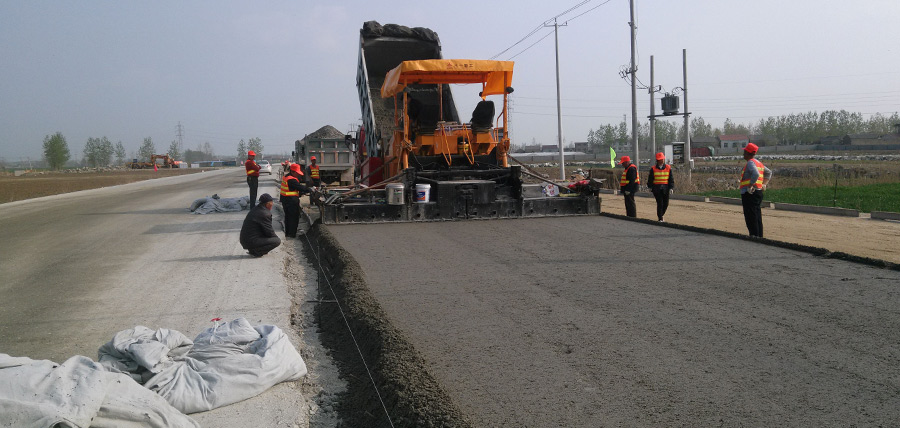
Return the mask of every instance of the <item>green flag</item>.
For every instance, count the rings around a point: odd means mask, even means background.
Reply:
[[[615,150],[611,147],[610,148],[610,153],[611,161],[610,159],[611,167],[611,168],[615,168],[615,162],[616,154]]]

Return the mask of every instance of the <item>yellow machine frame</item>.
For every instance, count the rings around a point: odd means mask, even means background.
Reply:
[[[395,130],[392,137],[390,147],[391,160],[387,168],[388,174],[392,176],[409,167],[409,154],[422,155],[443,155],[449,165],[452,155],[464,155],[470,164],[474,164],[476,155],[486,155],[496,148],[499,166],[508,167],[507,155],[510,144],[507,125],[508,89],[511,85],[514,62],[509,61],[449,59],[405,61],[387,73],[381,92],[383,98],[395,97]],[[475,84],[482,84],[482,98],[492,95],[503,95],[503,105],[497,121],[502,117],[502,125],[495,124],[489,131],[474,131],[469,124],[459,123],[438,122],[433,134],[416,135],[411,138],[409,126],[407,86],[415,84],[436,84],[441,98],[443,94],[441,84]],[[397,107],[397,95],[402,93],[401,106]]]

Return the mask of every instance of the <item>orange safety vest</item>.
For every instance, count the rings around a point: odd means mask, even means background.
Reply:
[[[627,173],[630,168],[635,168],[637,167],[633,164],[627,167],[623,172],[620,179],[620,186],[624,187],[625,186],[631,183],[626,179]],[[636,176],[635,183],[640,184],[640,178],[639,173],[638,175],[636,170]]]
[[[314,179],[318,179],[320,178],[319,171],[319,166],[317,165],[310,165],[309,170],[310,168],[310,178]]]
[[[299,196],[299,191],[290,191],[288,180],[295,180],[300,181],[296,177],[289,175],[283,179],[281,184],[280,191],[280,195],[286,197],[295,196]]]
[[[653,180],[651,184],[656,185],[668,185],[671,171],[670,165],[666,164],[661,170],[655,165],[651,167],[652,174]]]
[[[246,172],[247,176],[254,176],[258,177],[259,175],[260,167],[256,164],[254,160],[252,160],[248,159],[245,163]]]
[[[755,183],[751,183],[749,179],[744,179],[744,174],[746,170],[746,163],[741,173],[740,189],[746,188],[752,185],[758,189],[762,189],[763,183],[765,166],[761,162],[754,158],[755,159],[751,159],[757,169],[758,173],[757,179]]]

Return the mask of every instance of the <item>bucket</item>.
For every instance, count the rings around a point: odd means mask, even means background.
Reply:
[[[416,184],[415,188],[416,192],[416,203],[426,203],[430,202],[430,191],[431,187],[430,184]]]
[[[401,183],[391,183],[386,185],[385,189],[386,191],[386,200],[389,205],[404,205],[404,185]]]

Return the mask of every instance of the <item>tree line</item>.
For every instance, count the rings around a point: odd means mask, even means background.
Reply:
[[[900,124],[900,115],[896,112],[888,116],[877,113],[864,120],[862,113],[852,113],[845,110],[829,110],[821,113],[811,112],[769,117],[745,124],[738,124],[730,119],[726,119],[722,128],[713,127],[701,117],[693,117],[690,122],[691,139],[735,134],[746,135],[758,135],[769,145],[790,145],[817,144],[825,137],[868,133],[882,135],[894,132],[894,124]],[[632,141],[628,122],[624,120],[616,125],[603,125],[588,133],[587,140],[592,151],[598,152]],[[675,141],[684,141],[684,128],[683,121],[678,118],[655,120],[656,144],[663,144]],[[650,125],[648,121],[638,124],[638,139],[640,147],[650,147]]]
[[[128,158],[124,144],[119,140],[114,146],[106,136],[100,138],[92,137],[88,138],[84,146],[80,163],[85,166],[96,167],[104,167],[114,165],[122,165],[133,160]],[[50,169],[58,170],[64,167],[66,163],[72,160],[72,155],[65,137],[60,131],[45,137],[43,141],[43,157]],[[198,144],[196,150],[187,149],[182,151],[181,144],[173,139],[166,153],[174,159],[190,163],[200,161],[215,160],[216,157],[209,142]],[[143,141],[133,158],[138,161],[149,162],[152,155],[159,154],[151,137],[146,137]]]

